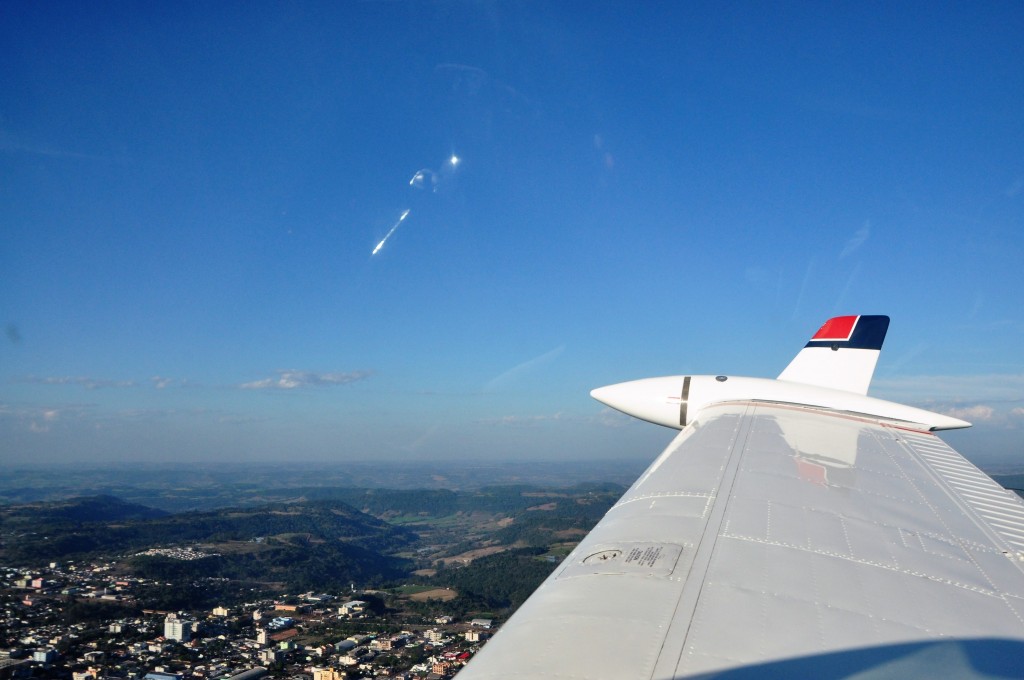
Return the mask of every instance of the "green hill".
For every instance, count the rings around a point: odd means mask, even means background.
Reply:
[[[30,566],[37,563],[139,552],[150,548],[231,542],[253,542],[257,539],[275,540],[278,546],[304,547],[307,553],[316,553],[315,546],[343,542],[350,553],[375,554],[400,550],[416,539],[415,534],[406,529],[391,526],[340,501],[319,501],[168,515],[162,512],[122,502],[112,497],[91,497],[53,503],[38,503],[0,508],[0,531],[4,535],[0,552],[4,563]]]
[[[0,508],[0,526],[16,525],[20,523],[49,523],[109,521],[151,519],[167,516],[166,512],[142,505],[127,502],[109,495],[92,496],[73,498],[65,501],[41,502],[8,506]]]

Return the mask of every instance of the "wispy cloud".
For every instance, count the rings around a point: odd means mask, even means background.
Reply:
[[[897,401],[1013,403],[1024,401],[1024,374],[1002,374],[907,376],[898,377],[878,378],[873,383],[871,393],[880,397]]]
[[[595,134],[593,139],[594,147],[601,155],[601,160],[603,167],[606,172],[610,172],[614,170],[615,163],[615,159],[612,153],[607,150],[605,146],[605,140],[601,134]]]
[[[870,222],[866,221],[862,227],[856,231],[852,237],[847,240],[839,256],[840,261],[856,253],[864,244],[870,236]]]
[[[487,425],[521,428],[534,427],[557,423],[574,423],[617,428],[640,422],[635,419],[611,408],[606,407],[596,414],[575,414],[560,412],[550,414],[516,415],[508,415],[497,417],[480,419],[476,422]]]
[[[545,366],[559,356],[564,350],[566,346],[562,345],[531,359],[523,362],[505,371],[489,381],[484,387],[485,392],[506,387],[511,383],[535,370]]]
[[[254,390],[270,389],[275,390],[288,390],[309,387],[318,387],[344,385],[368,378],[372,375],[371,371],[363,370],[344,373],[338,372],[316,373],[318,372],[291,370],[280,370],[277,377],[267,378],[238,385],[241,389]]]
[[[33,418],[29,424],[29,428],[32,432],[39,433],[44,433],[49,431],[52,424],[56,422],[60,416],[60,411],[56,409],[40,409],[36,417]]]
[[[16,428],[25,429],[35,434],[46,434],[54,427],[70,422],[80,422],[86,419],[94,410],[92,406],[80,404],[66,404],[61,406],[0,403],[0,422],[14,424]]]
[[[159,423],[173,423],[174,427],[190,427],[197,424],[246,425],[266,421],[267,417],[245,413],[203,408],[136,408],[108,410],[92,404],[34,405],[30,404],[0,403],[0,431],[4,428],[41,435],[51,432],[91,432],[141,426],[147,427]]]
[[[1004,195],[1009,198],[1017,197],[1024,189],[1024,176],[1018,176],[1013,182],[1004,192]]]
[[[861,268],[861,264],[858,260],[846,280],[845,284],[838,297],[834,309],[834,313],[842,313],[845,308],[847,298],[852,288],[860,273]]]
[[[918,343],[895,357],[889,355],[885,363],[884,373],[891,374],[900,372],[903,366],[913,361],[918,357],[925,353],[929,348],[928,343]],[[884,382],[880,374],[876,374],[876,384]]]
[[[871,394],[889,400],[909,404],[993,428],[1013,429],[1019,426],[1019,422],[1024,416],[1024,374],[986,374],[980,375],[945,376],[910,376],[875,380]]]
[[[85,376],[31,376],[16,377],[15,382],[59,386],[75,386],[90,390],[102,389],[131,388],[145,387],[147,383],[155,389],[161,390],[172,386],[179,387],[189,386],[194,387],[198,385],[187,380],[162,376],[153,376],[147,381],[125,380],[117,380]]]
[[[493,77],[484,69],[470,65],[458,63],[439,63],[434,68],[435,73],[446,79],[451,92],[472,99],[480,98],[504,109],[523,109],[535,113],[539,112],[536,104],[518,90],[504,82]]]
[[[136,408],[134,409],[125,409],[99,415],[97,419],[108,425],[115,423],[152,423],[172,420],[182,422],[196,423],[247,424],[266,421],[268,418],[247,414],[230,412],[218,409],[198,408]]]
[[[12,154],[19,153],[54,158],[101,160],[105,161],[110,159],[100,156],[67,150],[43,143],[37,143],[21,139],[0,128],[0,153]]]
[[[609,407],[606,407],[599,412],[595,418],[596,422],[601,425],[607,427],[618,428],[628,426],[640,422],[635,418]]]
[[[942,413],[949,416],[973,422],[980,421],[992,421],[995,410],[992,406],[981,404],[977,404],[971,406],[955,407],[944,409]]]
[[[92,408],[90,405],[72,404],[60,406],[45,406],[4,403],[0,403],[0,416],[20,418],[34,418],[52,421],[69,414],[80,414]]]
[[[796,320],[801,310],[802,302],[813,275],[816,262],[816,258],[812,257],[807,264],[802,282],[795,301],[791,318]]]
[[[114,380],[81,376],[50,376],[46,377],[34,376],[29,376],[19,379],[20,382],[49,385],[70,385],[82,387],[86,389],[117,388],[132,388],[137,387],[137,382],[130,380]]]
[[[572,416],[561,412],[551,414],[527,415],[507,415],[498,417],[481,419],[479,422],[483,424],[518,427],[529,427],[554,422],[579,421],[583,419],[578,416]]]

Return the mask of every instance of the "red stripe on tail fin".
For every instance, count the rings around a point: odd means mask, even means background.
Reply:
[[[813,341],[847,341],[851,338],[859,316],[844,316],[832,318],[825,322],[812,338]]]

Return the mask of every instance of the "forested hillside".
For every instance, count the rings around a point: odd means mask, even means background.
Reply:
[[[44,503],[0,508],[0,533],[3,537],[2,556],[7,563],[29,563],[41,560],[64,560],[104,554],[121,553],[171,545],[247,541],[284,534],[304,536],[311,542],[341,541],[364,550],[379,552],[397,551],[416,539],[414,533],[363,513],[340,501],[319,501],[306,503],[274,504],[260,507],[167,515],[105,497],[101,499],[87,498],[57,503]]]

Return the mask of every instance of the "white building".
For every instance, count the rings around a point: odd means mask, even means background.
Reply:
[[[192,629],[192,622],[184,619],[180,619],[174,614],[169,614],[165,620],[164,629],[164,639],[186,642],[191,639]]]
[[[279,649],[270,648],[270,649],[262,650],[259,655],[261,662],[268,664],[273,664],[283,659],[285,657],[284,652]]]
[[[365,601],[356,600],[352,600],[341,605],[338,610],[338,615],[340,616],[351,617],[357,614],[365,611],[367,604]]]
[[[52,663],[56,660],[58,656],[56,651],[52,649],[40,649],[33,652],[32,660],[38,663]]]
[[[344,680],[345,676],[345,673],[336,669],[330,668],[319,668],[313,667],[313,673],[312,680]]]

